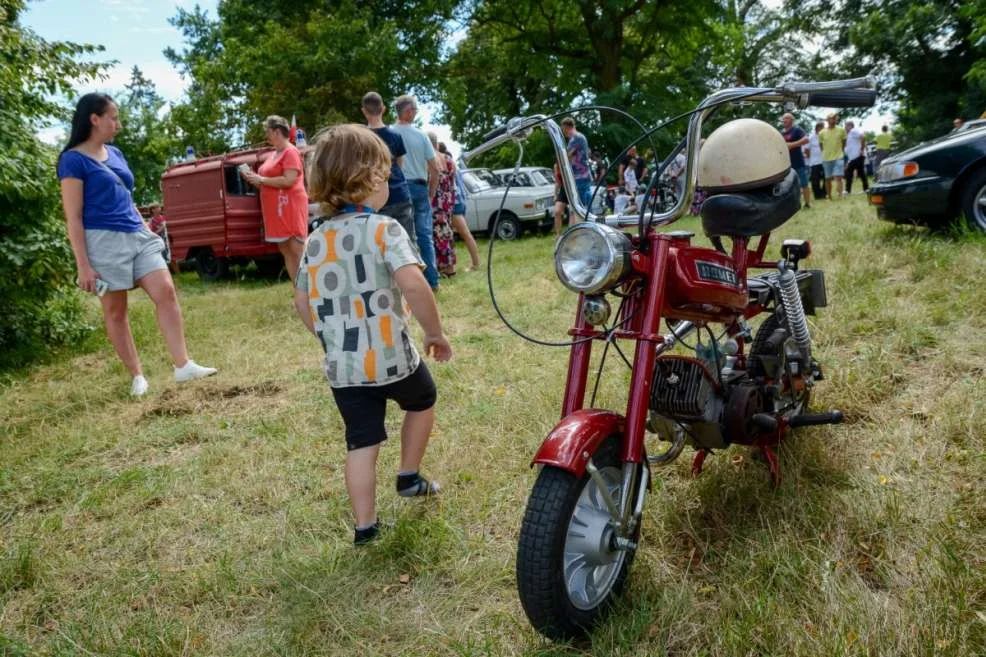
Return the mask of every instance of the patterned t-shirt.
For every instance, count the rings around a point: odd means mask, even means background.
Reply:
[[[567,148],[574,176],[576,180],[587,180],[591,182],[592,176],[589,165],[589,146],[587,140],[584,135],[576,131],[572,134],[567,143]]]
[[[325,350],[324,371],[331,387],[378,386],[401,380],[415,371],[421,359],[407,333],[408,310],[392,275],[400,268],[409,265],[423,266],[416,254],[408,235],[398,222],[388,217],[367,212],[348,212],[323,222],[309,237],[305,247],[305,254],[296,276],[296,287],[308,293],[309,307],[316,331]]]

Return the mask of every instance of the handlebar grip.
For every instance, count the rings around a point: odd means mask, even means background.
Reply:
[[[807,104],[813,106],[840,108],[859,107],[870,107],[874,105],[876,98],[876,89],[847,89],[832,91],[816,91],[808,94]]]
[[[487,142],[492,140],[503,135],[507,132],[509,124],[499,127],[494,129],[485,134],[482,138],[482,142]]]
[[[875,88],[875,81],[873,77],[869,76],[856,78],[819,82],[790,82],[783,85],[783,89],[787,92],[797,94],[811,93],[825,91],[837,91],[853,89],[871,89]]]

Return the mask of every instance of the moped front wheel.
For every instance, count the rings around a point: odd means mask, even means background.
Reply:
[[[525,612],[535,629],[548,638],[562,640],[583,636],[603,618],[622,591],[634,556],[634,548],[617,548],[615,531],[608,508],[594,479],[587,473],[580,478],[560,468],[544,466],[539,474],[529,499],[520,533],[516,570],[519,595]],[[620,500],[621,470],[618,456],[619,440],[614,435],[603,443],[592,459],[613,499]],[[635,544],[639,535],[639,525],[630,540]]]

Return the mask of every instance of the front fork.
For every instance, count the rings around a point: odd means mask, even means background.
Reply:
[[[585,468],[595,483],[611,517],[611,522],[616,529],[615,547],[619,549],[632,549],[637,546],[631,539],[638,525],[649,483],[649,470],[644,464],[644,434],[649,408],[650,393],[656,357],[696,328],[690,321],[678,325],[673,332],[663,336],[659,334],[666,280],[666,267],[671,241],[662,235],[655,235],[652,239],[653,264],[643,310],[643,320],[635,352],[621,453],[622,472],[619,500],[614,499],[602,476],[590,459]],[[568,382],[563,403],[562,417],[582,408],[591,353],[590,340],[573,346],[569,360]],[[577,335],[590,328],[584,319],[580,300],[575,330],[571,333]]]

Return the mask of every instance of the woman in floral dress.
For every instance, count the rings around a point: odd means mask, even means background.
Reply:
[[[447,277],[455,275],[456,256],[452,223],[452,215],[456,200],[454,173],[455,169],[450,157],[439,150],[437,137],[436,133],[428,133],[429,137],[435,150],[436,158],[440,171],[439,184],[432,201],[432,206],[434,219],[433,226],[433,234],[436,256],[436,263],[439,273]]]

